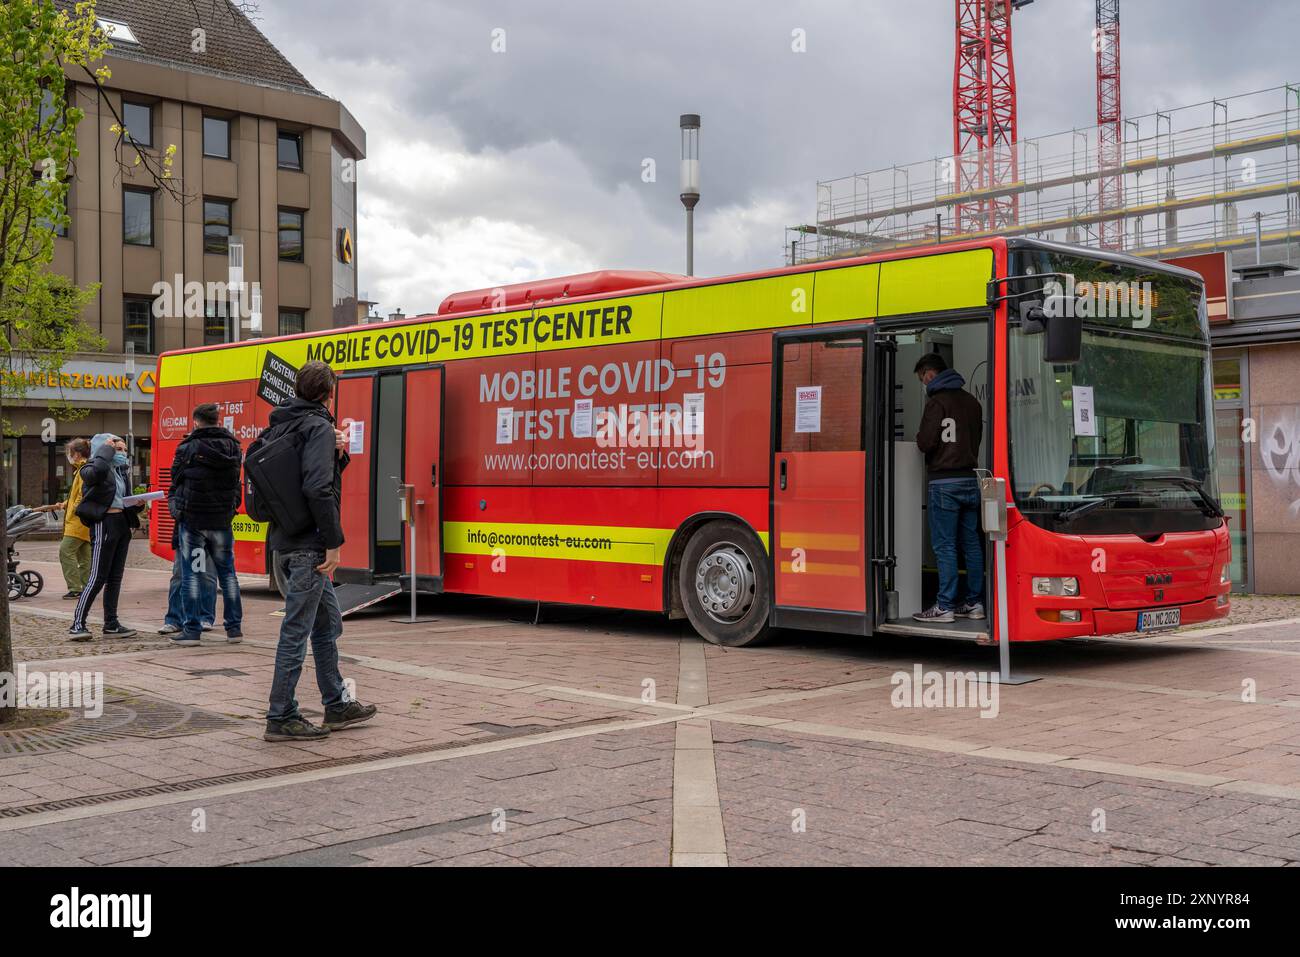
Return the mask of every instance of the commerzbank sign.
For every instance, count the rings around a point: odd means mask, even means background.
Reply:
[[[124,361],[83,360],[71,359],[58,372],[48,372],[28,363],[3,370],[5,393],[17,400],[41,401],[64,400],[74,405],[85,402],[131,402],[152,406],[156,386],[156,360],[136,360],[134,377],[128,375]]]

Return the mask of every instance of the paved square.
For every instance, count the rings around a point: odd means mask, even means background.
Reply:
[[[996,650],[948,642],[788,634],[775,646],[728,650],[701,643],[681,623],[629,613],[550,607],[534,626],[532,605],[451,597],[422,602],[426,623],[399,624],[403,606],[375,607],[348,619],[340,650],[359,697],[382,709],[376,721],[311,744],[269,744],[260,740],[280,606],[262,580],[247,578],[245,643],[228,646],[218,632],[197,648],[178,648],[155,636],[170,571],[137,541],[121,613],[142,635],[125,642],[73,645],[64,638],[70,611],[55,589],[12,606],[19,657],[31,669],[101,671],[110,695],[104,717],[0,735],[0,858],[12,864],[510,865],[1079,864],[1121,865],[1300,864],[1300,622],[1294,602],[1246,600],[1231,625],[1147,639],[1084,640],[1012,648],[1015,667],[1042,680],[997,689],[996,707],[897,707],[896,674],[983,672],[996,667]],[[23,560],[58,582],[44,543],[27,543]],[[305,711],[320,714],[310,657],[298,691]]]

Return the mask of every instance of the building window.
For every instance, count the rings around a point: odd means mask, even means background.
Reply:
[[[204,252],[224,255],[228,253],[232,219],[232,202],[228,200],[212,199],[204,199]]]
[[[203,116],[203,152],[205,156],[226,159],[230,158],[229,125],[229,120],[225,118],[209,116]]]
[[[127,136],[134,144],[142,146],[152,146],[152,125],[153,109],[152,105],[122,101],[122,113],[123,125]]]
[[[133,342],[136,353],[154,354],[154,345],[153,300],[145,297],[127,297],[124,301],[123,310],[124,332],[124,344]]]
[[[153,191],[143,189],[125,188],[123,194],[123,243],[133,245],[152,246],[154,241],[153,236]]]
[[[303,262],[303,234],[304,212],[280,208],[278,216],[278,242],[279,258],[282,261]]]
[[[281,309],[279,313],[279,335],[290,335],[305,332],[305,310]]]
[[[301,134],[283,131],[279,131],[277,145],[278,167],[288,169],[301,170],[303,166],[302,161],[302,139]]]
[[[68,193],[66,189],[70,189],[70,184],[66,184],[62,199],[60,220],[57,224],[46,218],[42,217],[38,221],[41,226],[52,230],[57,237],[67,237],[69,233],[68,223],[66,219]],[[36,173],[33,178],[33,184],[39,188],[48,188],[58,185],[44,179],[41,173]]]
[[[49,124],[56,130],[61,130],[63,126],[62,110],[60,109],[58,101],[53,91],[43,88],[41,102],[38,115],[38,130]]]
[[[1228,526],[1231,543],[1231,572],[1233,591],[1250,591],[1252,586],[1250,549],[1252,542],[1248,448],[1242,440],[1245,417],[1249,414],[1246,376],[1246,355],[1216,355],[1213,360],[1215,455],[1221,506],[1229,519]]]
[[[227,302],[216,300],[208,300],[205,304],[204,337],[204,345],[225,343],[231,340],[230,331],[229,310]]]

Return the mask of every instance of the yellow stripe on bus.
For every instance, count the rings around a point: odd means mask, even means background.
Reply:
[[[268,523],[258,522],[243,514],[237,514],[232,523],[233,538],[237,541],[265,542],[267,535]]]
[[[813,273],[803,273],[669,291],[664,297],[662,338],[669,339],[711,334],[805,325],[810,323],[813,310]]]
[[[819,271],[813,274],[815,282],[814,289],[815,294],[813,318],[814,323],[834,322],[875,317],[877,313],[877,302],[879,290],[880,264],[872,264]]]
[[[779,545],[780,549],[795,548],[815,549],[833,551],[858,551],[861,546],[861,539],[859,535],[830,533],[792,532],[782,532],[779,537]]]
[[[662,565],[675,529],[610,526],[560,525],[535,523],[465,522],[443,522],[443,548],[446,553],[492,555],[499,549],[507,557],[512,556],[629,564]],[[768,543],[767,532],[757,532],[765,550]]]
[[[495,548],[503,548],[506,555],[634,564],[661,565],[675,530],[617,526],[554,525],[534,523],[487,523],[443,522],[443,550],[450,553],[492,555]],[[266,542],[268,523],[260,523],[243,514],[237,514],[232,523],[233,538],[238,541]],[[768,543],[767,532],[757,532],[765,550]]]
[[[993,253],[991,249],[974,249],[960,252],[887,261],[881,264],[878,315],[885,316],[929,312],[972,307],[984,307],[987,303],[987,285],[993,274]]]
[[[550,525],[523,523],[443,522],[443,548],[448,553],[510,556],[651,565],[661,565],[674,530],[665,529],[606,526]]]
[[[863,576],[862,566],[836,563],[806,563],[797,574],[805,574],[838,577],[848,577],[859,578]],[[784,573],[795,573],[791,562],[782,562],[779,569]]]

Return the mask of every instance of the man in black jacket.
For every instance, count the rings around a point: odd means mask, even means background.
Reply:
[[[119,437],[102,432],[91,439],[91,458],[79,469],[83,485],[82,499],[75,509],[78,518],[91,529],[92,551],[90,575],[78,599],[69,635],[72,641],[89,641],[93,637],[86,625],[86,617],[100,590],[104,591],[104,638],[129,638],[136,634],[135,630],[124,627],[118,619],[118,599],[132,531],[139,527],[139,505],[126,506],[124,499],[130,495],[130,474],[125,442]]]
[[[916,440],[927,461],[927,509],[931,542],[938,568],[939,587],[935,605],[912,616],[919,621],[952,622],[957,617],[983,620],[983,554],[979,528],[980,493],[975,473],[983,430],[983,410],[978,400],[963,388],[966,380],[955,370],[949,368],[941,356],[933,353],[921,356],[914,369],[928,394]],[[966,565],[966,591],[959,602],[958,544]]]
[[[296,397],[272,411],[263,441],[268,443],[282,437],[291,437],[299,451],[299,487],[312,517],[306,528],[296,531],[280,530],[272,523],[268,543],[287,591],[264,738],[269,741],[310,740],[370,719],[377,711],[375,706],[348,700],[338,664],[337,640],[342,634],[341,614],[330,577],[339,564],[343,537],[340,512],[341,475],[348,462],[346,434],[334,428],[334,420],[327,407],[333,397],[336,379],[328,364],[311,360],[298,371],[295,386]],[[301,715],[294,695],[309,637],[325,713],[323,727],[314,726]]]
[[[200,642],[209,570],[216,578],[223,597],[223,618],[228,643],[238,643],[242,638],[242,606],[234,560],[234,543],[231,524],[240,502],[242,452],[236,436],[218,425],[218,405],[208,402],[193,409],[194,429],[180,442],[173,460],[167,504],[177,524],[177,545],[181,554],[182,625],[180,634],[170,639],[179,645],[196,645]]]

